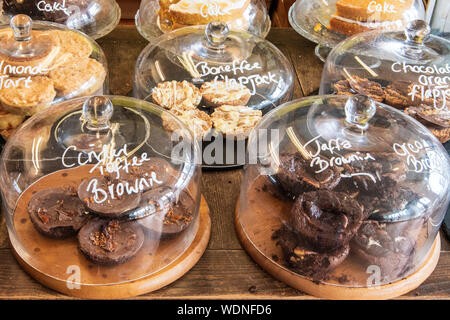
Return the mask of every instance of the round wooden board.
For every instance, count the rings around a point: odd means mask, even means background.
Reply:
[[[379,286],[367,287],[352,287],[321,283],[316,283],[295,273],[283,268],[278,264],[261,253],[253,244],[245,232],[238,218],[239,214],[237,205],[235,215],[235,225],[238,237],[242,245],[255,262],[275,278],[287,284],[292,287],[307,293],[316,297],[337,300],[366,300],[389,299],[397,297],[415,289],[429,277],[435,268],[438,262],[440,254],[440,236],[438,234],[432,246],[429,254],[422,265],[414,273],[403,279],[389,284]]]
[[[81,284],[78,286],[68,286],[68,282],[51,276],[34,268],[24,260],[12,245],[13,252],[20,264],[31,276],[44,285],[50,288],[65,294],[81,298],[90,299],[116,299],[132,297],[157,290],[177,280],[190,270],[198,261],[201,257],[206,249],[210,237],[211,227],[211,221],[209,213],[209,209],[205,200],[202,195],[200,205],[198,221],[198,230],[190,246],[170,264],[149,276],[143,277],[137,280],[123,282],[116,284]],[[110,272],[114,272],[113,268]]]

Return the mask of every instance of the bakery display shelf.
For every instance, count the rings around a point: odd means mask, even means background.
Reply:
[[[210,210],[211,220],[211,238],[203,256],[193,268],[177,281],[163,288],[141,296],[136,299],[193,299],[197,298],[218,299],[313,299],[310,295],[280,282],[258,266],[242,248],[234,228],[234,215],[240,186],[242,179],[242,169],[220,171],[202,171],[202,188],[204,197]],[[148,43],[145,39],[141,37],[134,26],[120,26],[111,33],[98,41],[108,59],[110,89],[112,94],[128,95],[132,90],[132,69],[139,54]],[[294,30],[273,28],[268,35],[267,39],[275,44],[288,58],[295,68],[296,77],[294,87],[294,99],[317,92],[323,65],[314,54],[315,45],[297,34]],[[9,243],[3,214],[0,221],[0,299],[16,298],[29,299],[72,299],[71,297],[47,288],[31,278],[15,260]],[[399,299],[450,299],[450,288],[448,284],[448,276],[450,272],[450,241],[441,235],[441,249],[440,258],[435,270],[421,286]]]

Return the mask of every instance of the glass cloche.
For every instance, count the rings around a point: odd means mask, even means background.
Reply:
[[[416,20],[409,23],[403,31],[371,32],[361,34],[351,37],[337,46],[330,54],[323,71],[320,90],[321,94],[337,93],[346,95],[363,94],[370,96],[376,101],[385,103],[402,111],[424,124],[443,144],[450,139],[450,83],[448,79],[450,75],[450,41],[430,34],[430,27],[423,20]]]
[[[254,35],[264,37],[269,33],[271,23],[264,0],[142,0],[138,11],[136,15],[136,26],[143,37],[150,41],[154,41],[158,37],[165,33],[184,27],[189,26],[206,25],[211,22],[223,22],[227,24],[231,30],[240,31],[246,31]]]
[[[103,94],[107,89],[107,69],[106,60],[102,50],[96,42],[81,32],[70,30],[62,25],[47,22],[33,21],[26,15],[16,15],[11,20],[10,25],[0,25],[0,102],[2,109],[0,116],[0,133],[7,138],[24,119],[50,107],[54,104],[68,99],[95,94]]]
[[[56,105],[36,115],[23,124],[5,145],[0,162],[1,190],[9,235],[15,255],[28,272],[46,285],[70,295],[92,298],[125,297],[139,294],[164,286],[184,274],[200,257],[206,247],[209,237],[209,214],[199,214],[201,169],[198,164],[199,148],[190,131],[175,117],[157,106],[134,98],[115,96],[93,96],[69,100]],[[162,123],[163,116],[171,119],[174,133],[165,130]]]
[[[244,143],[250,131],[267,111],[292,98],[294,78],[292,66],[282,52],[269,42],[244,31],[230,31],[226,23],[214,22],[204,26],[196,26],[179,29],[164,35],[144,49],[137,60],[134,78],[134,93],[135,97],[151,101],[163,107],[182,119],[195,133],[199,141],[210,142],[218,136],[228,139]],[[205,162],[209,166],[236,165],[236,153],[234,147],[229,144],[224,148],[229,148],[228,156],[221,157],[218,153]],[[237,156],[241,159],[246,153]],[[215,149],[223,149],[220,145]],[[227,162],[224,158],[232,160]]]
[[[403,29],[409,21],[417,19],[425,19],[425,10],[422,0],[297,0],[291,7],[289,11],[289,20],[292,27],[303,36],[312,41],[319,44],[316,48],[316,54],[324,61],[331,47],[332,48],[347,37],[363,32],[377,30],[396,30]]]
[[[259,264],[277,278],[299,289],[320,297],[343,299],[387,298],[403,294],[417,287],[432,272],[438,261],[440,244],[438,232],[450,199],[450,158],[441,144],[423,125],[399,111],[363,95],[322,95],[309,97],[287,103],[269,112],[252,132],[249,141],[248,163],[244,170],[244,176],[236,216],[238,234],[245,248]]]
[[[70,29],[75,29],[83,32],[95,39],[102,37],[112,31],[117,25],[120,19],[121,13],[119,5],[113,0],[0,0],[2,7],[0,19],[1,23],[8,23],[10,18],[18,14],[25,14],[29,16],[34,20],[53,22],[66,25]]]

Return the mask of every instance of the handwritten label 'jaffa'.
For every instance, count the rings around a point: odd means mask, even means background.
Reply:
[[[304,145],[305,149],[309,146],[313,148],[314,151],[309,153],[312,158],[310,163],[310,167],[318,166],[320,168],[314,172],[320,173],[331,167],[341,167],[346,164],[350,165],[356,161],[376,161],[376,159],[369,153],[354,152],[349,155],[343,156],[336,154],[336,152],[348,150],[352,148],[351,142],[347,140],[338,138],[329,140],[325,143],[319,142],[320,135],[310,140]],[[368,176],[375,184],[377,180],[372,173],[364,172],[354,172],[341,175],[344,177],[350,178],[354,176]],[[328,158],[322,157],[319,155],[323,152],[329,152],[332,156]]]

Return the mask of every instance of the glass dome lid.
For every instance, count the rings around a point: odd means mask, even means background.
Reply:
[[[211,22],[222,22],[227,24],[231,30],[240,31],[246,31],[257,36],[266,37],[270,29],[271,22],[267,10],[265,0],[142,0],[136,16],[136,26],[143,37],[151,41],[165,33],[187,26],[206,25]]]
[[[33,115],[49,107],[54,104],[68,99],[95,94],[101,94],[107,90],[107,71],[106,60],[102,50],[96,42],[81,32],[67,29],[65,26],[49,22],[33,21],[27,15],[16,15],[11,20],[10,25],[0,25],[0,101],[2,108],[0,115],[0,133],[7,138],[25,118]]]
[[[152,100],[168,109],[179,108],[184,102],[176,100],[170,103],[159,96],[161,86],[174,81],[179,83],[188,82],[194,93],[198,95],[191,103],[196,107],[201,107],[213,109],[223,105],[238,105],[247,106],[252,109],[266,111],[287,100],[291,97],[293,88],[293,70],[287,58],[273,45],[268,41],[245,32],[230,31],[227,25],[219,22],[201,26],[179,29],[163,36],[153,43],[148,45],[141,53],[136,64],[134,80],[134,89],[136,97],[148,100]]]
[[[443,144],[450,139],[450,84],[448,80],[450,73],[450,42],[446,39],[429,34],[430,30],[429,26],[422,20],[414,20],[409,23],[404,31],[386,32],[370,32],[357,35],[350,38],[338,45],[330,54],[323,71],[320,90],[320,94],[338,93],[336,94],[352,95],[357,93],[371,96],[375,100],[384,103],[403,111],[421,122],[434,133]]]
[[[335,46],[347,37],[363,32],[377,30],[382,31],[403,29],[409,21],[425,18],[425,10],[422,0],[305,0],[297,0],[291,7],[289,11],[289,20],[292,27],[303,36],[312,41],[320,45],[316,52],[320,58],[327,54],[320,49],[326,50]]]
[[[54,279],[63,284],[56,288],[66,288],[65,283],[70,280],[66,272],[76,267],[82,274],[75,283],[84,286],[98,286],[128,283],[153,275],[166,267],[181,256],[191,244],[199,228],[200,178],[198,145],[189,130],[175,117],[155,105],[132,98],[116,96],[93,96],[69,100],[56,105],[36,115],[23,124],[5,145],[0,162],[1,189],[8,229],[12,245],[20,260],[44,277]],[[171,117],[175,132],[167,132],[162,125],[161,116]]]
[[[29,16],[34,20],[53,22],[65,25],[70,29],[75,29],[83,32],[95,39],[102,37],[112,31],[118,24],[121,15],[120,8],[114,0],[1,0],[2,6],[2,11],[0,19],[3,23],[8,23],[10,18],[18,14],[25,14]]]
[[[311,285],[318,282],[336,287],[362,288],[393,283],[415,272],[428,257],[449,203],[450,159],[442,145],[427,129],[418,122],[393,108],[373,100],[367,96],[320,95],[289,102],[269,112],[252,132],[249,141],[249,152],[237,212],[238,233],[254,258],[277,268],[268,268],[274,276],[284,279],[295,277],[311,280]]]

